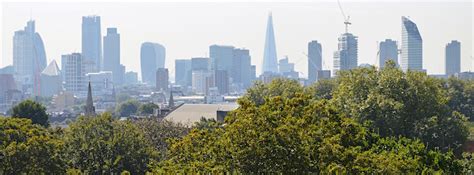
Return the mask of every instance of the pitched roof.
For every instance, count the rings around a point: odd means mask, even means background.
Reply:
[[[58,76],[60,75],[60,71],[58,66],[55,60],[51,61],[49,65],[42,71],[42,75],[43,74],[51,76]]]
[[[181,123],[187,125],[191,125],[199,121],[203,117],[209,119],[216,119],[217,121],[217,111],[231,111],[239,107],[235,104],[184,104],[176,109],[165,117],[166,120],[169,120],[174,122]]]

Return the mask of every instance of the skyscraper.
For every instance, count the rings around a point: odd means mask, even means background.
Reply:
[[[160,44],[156,43],[146,42],[141,45],[141,54],[140,52],[141,60],[141,64],[142,82],[154,85],[156,80],[156,72],[158,68],[164,68],[165,62],[165,58],[166,54],[165,47]]]
[[[393,60],[398,66],[398,47],[396,41],[390,39],[386,39],[386,40],[379,43],[379,49],[378,53],[377,64],[379,68],[383,68],[387,60]]]
[[[158,68],[156,72],[156,88],[159,92],[160,91],[168,92],[169,80],[169,76],[168,69],[164,68]]]
[[[84,59],[85,69],[86,73],[93,72],[97,72],[101,70],[102,60],[102,48],[101,23],[100,16],[84,16],[82,19],[82,55]]]
[[[85,94],[86,86],[85,70],[83,62],[83,58],[81,54],[79,53],[71,53],[73,54],[62,55],[62,73],[64,78],[65,84],[65,90],[72,93],[77,96],[84,96]]]
[[[338,39],[338,51],[334,52],[334,62],[333,64],[334,68],[333,75],[337,75],[337,71],[342,70],[349,70],[357,67],[358,65],[358,42],[357,37],[350,33],[343,33]]]
[[[460,72],[461,70],[461,46],[460,42],[459,42],[455,40],[452,41],[446,45],[445,52],[445,71],[446,75],[453,75]]]
[[[113,76],[113,83],[117,85],[122,84],[123,82],[123,73],[120,62],[120,34],[117,33],[117,29],[115,28],[107,28],[107,35],[103,37],[104,41],[104,61],[103,70],[106,71],[111,71]]]
[[[233,80],[233,83],[238,84],[240,88],[244,88],[245,89],[251,85],[252,78],[251,75],[251,58],[249,54],[249,50],[247,49],[234,49],[233,54],[233,62],[232,64],[233,70],[230,75]]]
[[[264,55],[263,62],[262,73],[269,72],[274,73],[278,73],[278,69],[277,56],[275,40],[274,33],[272,16],[271,12],[268,17],[266,33],[266,36],[264,50]]]
[[[228,72],[231,72],[232,68],[233,58],[233,53],[234,47],[232,46],[215,45],[211,45],[209,48],[211,66],[211,70],[224,70]]]
[[[184,87],[189,86],[191,86],[192,73],[192,69],[191,65],[192,61],[189,59],[178,59],[176,60],[175,61],[175,83]]]
[[[308,80],[310,84],[316,81],[317,79],[317,72],[320,70],[322,70],[322,48],[320,43],[317,42],[319,41],[314,40],[308,43]]]
[[[34,95],[40,95],[40,74],[46,66],[46,56],[43,42],[39,34],[35,30],[35,21],[31,20],[27,22],[27,26],[22,30],[16,31],[13,38],[13,64],[15,76],[16,80],[21,82],[26,85],[28,89],[32,89]]]
[[[229,93],[229,79],[228,72],[224,70],[215,70],[213,75],[214,77],[214,83],[210,83],[213,84],[218,88],[219,94],[223,95]]]
[[[193,71],[196,70],[203,70],[208,71],[210,66],[209,65],[210,60],[209,58],[195,57],[197,58],[192,58],[191,61],[191,68]]]
[[[416,24],[412,21],[406,17],[402,16],[402,39],[401,54],[400,65],[402,70],[406,71],[408,70],[423,71],[422,50],[422,38],[420,34]]]

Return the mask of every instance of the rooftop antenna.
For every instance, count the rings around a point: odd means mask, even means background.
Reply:
[[[350,20],[350,16],[347,16],[347,18],[343,10],[343,9],[339,0],[337,0],[339,8],[344,19],[345,31],[345,33],[348,33],[348,26],[352,24],[349,20]]]

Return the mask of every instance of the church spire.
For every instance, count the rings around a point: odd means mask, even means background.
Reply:
[[[174,106],[174,100],[173,95],[173,91],[170,91],[170,96],[169,103],[168,107],[171,108],[175,107]]]
[[[88,88],[88,93],[86,102],[85,111],[85,116],[94,116],[96,115],[95,111],[95,107],[93,105],[92,92],[91,88],[91,84],[89,81]]]

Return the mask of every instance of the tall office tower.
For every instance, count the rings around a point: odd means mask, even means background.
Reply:
[[[249,54],[249,50],[247,49],[234,49],[233,54],[233,62],[232,64],[233,70],[230,76],[233,80],[233,83],[238,84],[240,88],[246,89],[247,88],[251,85],[252,80],[251,73],[251,58]]]
[[[117,28],[107,28],[107,35],[103,37],[104,41],[104,56],[104,61],[103,70],[106,71],[111,71],[113,75],[113,83],[117,85],[119,85],[123,83],[123,76],[122,67],[120,63],[120,34],[117,33]]]
[[[232,69],[233,57],[233,53],[234,47],[232,46],[214,45],[209,46],[210,56],[211,70],[224,70],[231,73]]]
[[[42,71],[41,76],[41,96],[46,97],[50,97],[59,93],[62,89],[62,79],[60,70],[55,60],[54,60]]]
[[[445,52],[445,71],[446,75],[453,75],[460,72],[461,70],[461,46],[460,42],[459,42],[455,40],[452,41],[446,45]]]
[[[46,66],[46,56],[43,42],[39,34],[35,30],[35,21],[31,20],[27,22],[27,26],[23,30],[15,31],[13,39],[13,64],[15,76],[15,79],[20,82],[27,86],[27,89],[31,89],[32,94],[36,95],[40,95],[40,76],[41,72]]]
[[[86,86],[87,83],[85,75],[85,67],[83,63],[84,59],[80,53],[71,53],[73,54],[62,55],[62,72],[64,79],[65,83],[64,87],[66,91],[70,92],[77,96],[85,96]]]
[[[229,77],[227,71],[223,70],[215,70],[214,73],[214,86],[218,88],[219,94],[223,95],[229,93]]]
[[[82,16],[82,55],[84,60],[85,68],[86,73],[93,72],[97,72],[101,70],[102,60],[102,48],[101,23],[100,16]]]
[[[315,83],[313,82],[317,81],[317,72],[321,70],[322,70],[322,48],[320,43],[317,42],[319,41],[314,40],[308,43],[308,80],[310,84]]]
[[[210,69],[210,60],[209,58],[195,57],[197,58],[192,58],[191,61],[191,68],[193,71],[196,70],[202,70],[209,71]]]
[[[192,61],[189,59],[178,59],[176,60],[175,61],[175,83],[184,87],[189,86],[191,86],[192,72],[192,66],[191,68]]]
[[[357,67],[358,65],[358,41],[357,37],[350,33],[343,33],[338,39],[338,51],[334,52],[334,60],[333,64],[334,68],[333,75],[337,75],[337,71],[342,70],[349,70]]]
[[[169,88],[169,76],[168,69],[164,68],[158,68],[156,72],[156,88],[159,92],[160,91],[168,92]]]
[[[379,43],[379,49],[378,53],[377,64],[380,69],[384,68],[385,63],[389,60],[390,60],[394,61],[398,66],[398,47],[396,41],[390,39],[386,39],[386,40]]]
[[[147,83],[151,85],[154,85],[156,80],[156,72],[158,68],[164,68],[165,62],[165,58],[166,54],[165,47],[160,44],[156,43],[146,42],[141,45],[141,54],[140,52],[141,60],[141,64],[142,82]]]
[[[408,70],[423,71],[422,50],[422,38],[420,34],[416,24],[412,21],[406,17],[402,16],[402,39],[401,54],[400,65],[402,70],[406,71]]]
[[[263,62],[262,73],[269,72],[274,73],[278,73],[277,55],[276,48],[274,33],[273,26],[272,14],[270,13],[268,17],[266,33],[265,45],[264,48],[264,55]]]

